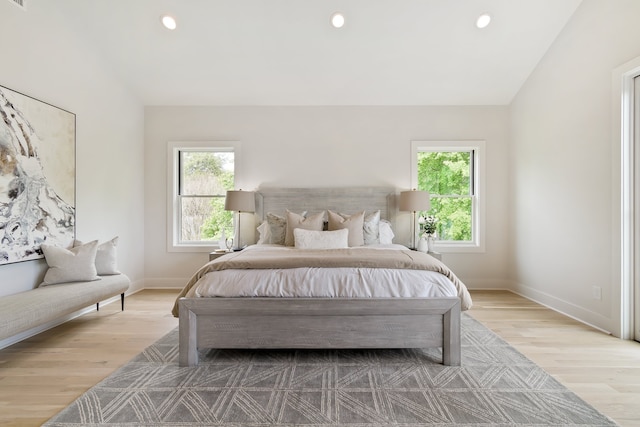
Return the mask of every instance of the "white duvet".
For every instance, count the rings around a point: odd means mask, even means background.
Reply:
[[[440,273],[429,271],[374,268],[304,268],[256,270],[230,270],[212,271],[201,277],[188,293],[186,297],[331,297],[354,298],[417,297],[440,297],[457,296],[456,288],[450,280]],[[297,250],[292,248],[273,245],[254,245],[243,250],[258,250],[280,248],[286,256],[286,251]],[[376,245],[375,247],[386,249],[407,249],[400,245]]]

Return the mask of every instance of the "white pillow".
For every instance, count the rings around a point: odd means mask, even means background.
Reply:
[[[331,249],[348,248],[349,230],[346,228],[333,231],[328,231],[308,230],[300,228],[293,229],[295,240],[295,247],[299,249]]]
[[[271,227],[269,227],[269,222],[265,221],[262,221],[262,225],[261,223],[256,230],[258,230],[258,234],[260,234],[260,237],[258,237],[258,245],[264,245],[270,243],[271,243]]]
[[[294,246],[295,242],[294,235],[294,230],[298,228],[309,230],[323,231],[325,211],[310,216],[306,218],[302,216],[287,210],[286,213],[286,221],[287,219],[285,242],[285,246]]]
[[[328,230],[331,231],[343,229],[349,229],[349,245],[351,247],[364,245],[364,236],[363,232],[364,216],[364,211],[351,215],[339,214],[329,210],[328,213]]]
[[[380,220],[379,227],[379,234],[380,244],[392,244],[395,236],[392,230],[391,223],[385,220]]]
[[[116,248],[119,237],[117,236],[108,241],[98,245],[95,263],[98,276],[99,275],[112,275],[121,274],[117,266],[117,252]],[[75,240],[74,247],[83,245],[83,241]]]
[[[380,243],[380,234],[379,230],[380,222],[380,210],[366,215],[364,219],[363,230],[364,245],[376,244]]]
[[[42,244],[41,248],[49,268],[45,274],[44,281],[40,286],[52,285],[60,283],[83,281],[91,281],[101,279],[97,274],[95,263],[98,245],[98,240],[83,245],[67,249],[46,244]]]

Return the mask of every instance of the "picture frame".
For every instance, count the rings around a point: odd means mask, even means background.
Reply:
[[[43,258],[41,247],[43,243],[67,248],[72,246],[75,238],[76,114],[0,85],[0,265]]]

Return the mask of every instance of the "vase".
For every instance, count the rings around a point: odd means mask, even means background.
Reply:
[[[425,254],[428,250],[428,245],[427,240],[424,236],[420,238],[417,245],[417,250],[421,252],[425,252]]]
[[[427,246],[427,251],[430,252],[435,252],[435,237],[433,234],[429,234],[426,236]]]

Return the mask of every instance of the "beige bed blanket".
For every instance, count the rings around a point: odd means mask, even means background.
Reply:
[[[210,272],[228,269],[282,269],[306,267],[339,268],[343,267],[360,268],[410,269],[434,271],[444,275],[453,283],[461,300],[461,310],[468,310],[472,305],[472,300],[466,287],[445,264],[426,254],[418,251],[357,248],[358,249],[308,250],[293,250],[284,252],[280,250],[241,251],[228,254],[207,263],[194,274],[177,298],[172,311],[174,316],[178,318],[178,299],[185,296],[201,277]]]

